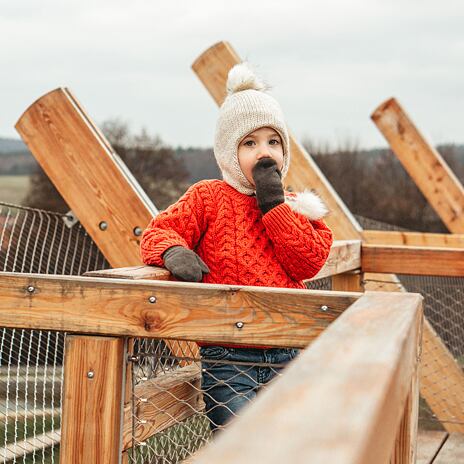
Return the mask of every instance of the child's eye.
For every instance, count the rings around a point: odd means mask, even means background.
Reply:
[[[272,145],[276,145],[280,143],[278,139],[272,139],[268,142]]]
[[[245,146],[249,146],[249,147],[253,146],[254,141],[252,140],[247,140],[249,141],[245,141],[244,144]]]

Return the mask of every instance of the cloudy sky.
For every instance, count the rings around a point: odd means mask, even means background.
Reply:
[[[127,121],[135,131],[143,127],[172,145],[212,146],[217,107],[189,66],[208,47],[221,40],[229,41],[241,57],[249,60],[273,87],[272,93],[280,101],[291,129],[300,139],[309,138],[318,143],[329,141],[335,144],[347,139],[358,142],[362,147],[385,146],[385,142],[369,117],[372,111],[387,98],[396,96],[419,127],[435,143],[464,143],[464,0],[307,0],[202,1],[116,0],[0,0],[0,137],[17,137],[13,126],[27,106],[46,92],[60,86],[69,86],[95,121],[118,117]]]

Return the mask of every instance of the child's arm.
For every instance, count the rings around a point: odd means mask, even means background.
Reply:
[[[258,205],[263,214],[263,223],[266,228],[268,235],[273,243],[276,256],[289,275],[296,280],[308,279],[317,274],[324,264],[328,256],[333,239],[332,233],[322,220],[312,221],[301,214],[294,212],[286,203],[280,173],[274,160],[270,158],[262,158],[254,167],[252,172],[255,183]]]
[[[322,220],[311,221],[301,214],[293,211],[288,204],[282,203],[268,212],[263,217],[263,223],[270,238],[273,243],[276,256],[289,275],[297,281],[314,277],[323,266],[329,254],[333,239],[333,235],[331,231]]]
[[[143,262],[148,265],[165,266],[163,255],[168,249],[178,246],[193,250],[197,244],[205,229],[206,225],[205,211],[203,205],[202,195],[207,194],[207,187],[204,182],[199,182],[188,189],[187,191],[179,200],[157,216],[153,218],[142,236],[141,243],[141,257]]]

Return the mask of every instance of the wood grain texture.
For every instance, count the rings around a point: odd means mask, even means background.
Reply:
[[[359,239],[361,228],[356,220],[322,173],[315,162],[306,151],[290,133],[290,149],[292,157],[288,174],[285,180],[286,185],[294,191],[301,191],[307,188],[315,189],[321,196],[331,212],[326,219],[327,224],[334,230],[336,239]],[[228,42],[219,42],[208,49],[199,56],[193,64],[192,68],[218,105],[221,105],[226,95],[226,88],[227,74],[233,66],[242,60]]]
[[[136,443],[141,442],[173,425],[177,424],[196,413],[204,410],[204,404],[202,399],[200,366],[196,364],[191,364],[177,370],[160,375],[156,378],[147,380],[136,386],[134,391],[135,405],[134,411],[131,404],[127,404],[124,411],[123,444],[123,450],[132,447],[132,437]],[[137,419],[133,435],[132,427],[133,414]]]
[[[361,260],[360,256],[361,250],[361,240],[340,240],[334,242],[332,246],[327,260],[323,267],[317,275],[309,280],[315,280],[360,268],[361,264]],[[135,280],[175,280],[167,269],[154,266],[136,266],[132,267],[93,271],[85,273],[86,276],[94,277],[115,278],[119,278]]]
[[[425,138],[419,131],[405,111],[396,99],[392,98],[383,103],[372,113],[371,117],[408,173],[451,232],[464,233],[464,189],[461,183],[438,152]]]
[[[460,433],[451,433],[440,450],[436,458],[433,462],[433,464],[456,464],[464,462],[464,436]]]
[[[464,391],[464,375],[463,371],[430,324],[427,321],[424,327],[422,350],[422,362],[420,370],[420,376],[421,394],[445,429],[450,433],[455,432],[464,433],[464,409],[463,405]]]
[[[35,274],[0,273],[0,326],[56,330],[72,332],[155,338],[191,340],[218,343],[300,347],[304,347],[361,295],[356,293],[351,293],[256,287],[246,287],[158,281],[139,281],[71,276],[50,276]],[[30,285],[36,290],[31,294],[26,290]],[[156,303],[149,303],[150,296],[156,297]],[[243,328],[237,328],[236,322],[244,322]],[[327,306],[327,310],[322,310],[321,306]]]
[[[194,463],[254,463],[259,455],[259,461],[269,463],[298,463],[380,464],[388,462],[410,389],[411,381],[418,362],[422,316],[422,296],[415,294],[385,293],[368,293],[357,301],[293,362],[282,377],[278,379],[255,400],[229,427],[225,433],[195,456]]]
[[[363,272],[372,272],[420,275],[447,276],[464,277],[464,249],[454,248],[418,247],[404,246],[370,245],[362,245],[361,266]]]
[[[341,291],[349,291],[360,292],[364,291],[362,282],[363,276],[362,272],[356,271],[352,271],[354,272],[349,272],[332,276],[332,290]]]
[[[446,247],[455,248],[464,247],[464,234],[451,234],[429,233],[413,232],[391,231],[363,230],[363,236],[366,244],[387,245],[401,245],[427,247]]]
[[[434,458],[448,436],[446,432],[441,431],[437,431],[419,430],[417,440],[417,455],[416,464],[432,464]]]
[[[60,448],[60,462],[73,463],[118,464],[121,452],[121,430],[124,352],[124,340],[120,338],[78,336],[67,336],[65,344],[65,362],[61,443]],[[93,372],[93,378],[88,377],[88,372]]]

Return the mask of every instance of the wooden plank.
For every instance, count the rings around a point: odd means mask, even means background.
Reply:
[[[363,278],[363,274],[358,271],[349,272],[332,276],[332,290],[341,291],[346,291],[363,292],[363,286],[362,282]]]
[[[448,437],[448,433],[441,431],[437,431],[419,430],[417,440],[417,455],[416,464],[432,464],[435,457],[438,452],[447,438]]]
[[[77,336],[67,336],[65,346],[65,362],[62,429],[60,452],[60,462],[112,464],[118,464],[121,453],[121,423],[123,394],[124,340],[120,338]]]
[[[464,233],[464,188],[437,150],[431,145],[419,131],[396,99],[392,98],[383,103],[372,113],[371,117],[388,142],[402,164],[416,184],[451,232],[458,233]]]
[[[289,172],[285,180],[287,187],[295,191],[301,191],[307,188],[314,188],[321,196],[332,213],[326,218],[328,225],[334,230],[336,239],[359,239],[361,227],[320,170],[315,162],[306,151],[296,140],[290,133],[290,149],[292,156]],[[199,56],[191,67],[219,106],[226,97],[226,88],[227,74],[233,66],[242,61],[228,42],[219,42],[211,47]]]
[[[464,277],[464,249],[453,248],[418,247],[404,246],[370,245],[363,245],[361,254],[362,268],[363,272],[373,272],[402,274],[423,275],[449,276]]]
[[[199,452],[193,461],[197,463],[255,463],[257,455],[262,463],[355,463],[359,464],[386,463],[390,456],[418,360],[422,317],[422,296],[415,294],[371,292],[359,299],[291,364],[283,377],[278,379],[267,389],[229,426],[228,430],[209,446]]]
[[[123,444],[123,449],[131,448],[133,437],[138,444],[152,436],[204,409],[201,390],[201,376],[199,364],[191,364],[177,370],[160,375],[153,379],[147,380],[136,386],[134,393],[135,401],[135,408],[133,412],[131,403],[126,405],[124,411]],[[132,429],[132,417],[134,413],[136,420],[135,430]]]
[[[433,462],[433,464],[456,464],[464,462],[464,435],[457,433],[451,433],[445,442],[443,446],[439,452],[436,458]]]
[[[45,172],[112,266],[117,267],[140,264],[139,247],[139,237],[133,233],[137,227],[143,229],[157,212],[153,204],[140,194],[140,188],[133,188],[110,146],[77,104],[66,88],[60,88],[46,94],[29,107],[20,118],[15,127]],[[98,226],[103,221],[107,223],[107,229],[103,230]]]
[[[430,324],[426,323],[424,327],[422,350],[422,357],[423,361],[421,365],[420,374],[421,394],[431,408],[438,420],[440,420],[446,430],[451,433],[456,432],[464,433],[464,409],[462,399],[464,396],[464,373],[454,358],[449,352]]]
[[[203,342],[296,347],[303,347],[316,337],[353,302],[357,300],[360,294],[299,289],[287,289],[260,287],[246,287],[195,283],[152,281],[139,281],[71,276],[53,276],[33,274],[0,273],[0,327],[15,327],[85,333],[154,338],[194,340]],[[244,327],[238,328],[236,322],[242,322]],[[149,301],[150,297],[156,297],[154,304]],[[28,287],[33,287],[34,291],[28,292]]]
[[[58,88],[40,98],[27,109],[15,125],[16,129],[52,182],[90,235],[113,268],[140,265],[141,261],[139,248],[141,232],[158,212],[156,208],[104,136],[91,119],[75,96],[66,88]],[[168,346],[174,354],[180,354],[184,351],[190,351],[197,356],[199,348],[194,344],[177,343],[171,347],[168,341]],[[107,227],[100,227],[104,223]]]
[[[412,232],[390,231],[364,230],[363,235],[366,243],[380,245],[402,245],[428,247],[446,247],[455,248],[464,247],[464,234],[448,234],[430,233]]]
[[[361,260],[360,256],[361,250],[361,240],[340,240],[334,242],[332,246],[328,257],[323,267],[315,277],[308,280],[317,280],[326,277],[360,268],[361,264]],[[119,278],[137,280],[175,280],[171,275],[169,271],[164,268],[153,266],[136,266],[130,267],[86,272],[85,276],[109,278]]]

